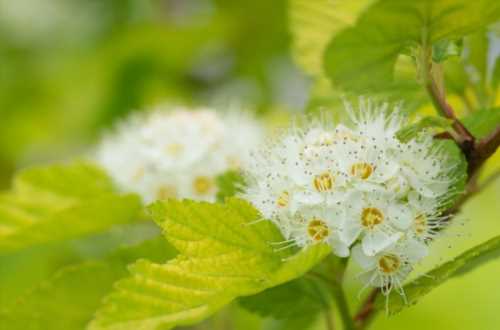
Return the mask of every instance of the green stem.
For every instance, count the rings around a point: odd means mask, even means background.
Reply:
[[[340,317],[342,321],[344,330],[354,330],[355,328],[349,309],[346,297],[343,289],[341,286],[337,286],[333,291],[333,295]]]
[[[349,308],[345,294],[343,288],[343,282],[344,274],[347,264],[347,258],[341,259],[335,256],[331,256],[326,260],[326,264],[328,268],[328,272],[331,276],[328,282],[331,284],[332,289],[331,293],[334,300],[336,304],[338,312],[339,312],[341,321],[342,321],[344,330],[355,330],[353,319],[350,313]]]
[[[324,314],[325,314],[325,319],[326,329],[329,330],[335,330],[335,327],[333,317],[331,310],[326,310]]]

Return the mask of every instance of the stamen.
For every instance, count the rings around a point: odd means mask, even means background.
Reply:
[[[361,163],[357,163],[352,165],[350,171],[351,175],[360,179],[365,180],[369,178],[373,172],[373,168],[370,164],[363,162]]]
[[[314,217],[310,221],[307,228],[307,232],[310,237],[312,240],[317,242],[322,241],[329,236],[330,232],[330,230],[326,223],[322,220]]]
[[[333,176],[332,176],[330,172],[325,172],[323,173],[315,176],[313,181],[313,185],[317,192],[324,192],[329,191],[333,189],[334,182],[335,180]]]
[[[399,257],[393,254],[386,254],[379,258],[378,262],[378,266],[379,270],[385,274],[392,274],[396,272],[400,267],[401,265],[401,261]]]
[[[281,193],[277,199],[276,204],[279,206],[277,207],[283,208],[288,206],[290,197],[288,192],[286,191],[285,191]]]
[[[376,226],[382,223],[384,219],[384,215],[383,214],[379,209],[372,207],[367,207],[369,208],[364,208],[361,215],[361,222],[364,227],[371,230],[372,229]]]

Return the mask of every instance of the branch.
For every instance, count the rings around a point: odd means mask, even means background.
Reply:
[[[445,117],[452,120],[452,126],[455,131],[458,135],[455,139],[457,143],[464,152],[469,150],[474,144],[474,137],[455,115],[455,114],[452,108],[446,101],[444,93],[440,91],[434,79],[430,75],[426,84],[426,88],[429,95],[436,109]]]
[[[468,171],[470,176],[475,174],[488,158],[492,156],[496,151],[500,145],[500,124],[494,131],[487,136],[476,143],[471,153],[468,158],[469,166]]]
[[[375,305],[375,301],[377,297],[381,290],[377,288],[372,291],[363,303],[361,307],[355,316],[354,319],[357,329],[363,329],[367,327],[375,315],[376,310]]]

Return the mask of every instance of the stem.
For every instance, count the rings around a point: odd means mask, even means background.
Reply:
[[[451,106],[446,102],[445,98],[444,93],[440,91],[432,75],[430,75],[426,84],[426,88],[429,95],[435,107],[443,116],[452,120],[453,121],[452,126],[454,130],[458,133],[458,138],[457,142],[461,148],[470,148],[474,141],[474,137],[467,129],[458,119],[455,114]]]
[[[359,330],[365,329],[371,322],[376,314],[377,310],[375,307],[375,301],[377,297],[381,290],[377,288],[378,289],[373,289],[366,299],[357,313],[354,318],[356,325]]]
[[[339,312],[341,319],[343,323],[343,329],[346,330],[354,330],[355,328],[353,320],[352,320],[347,301],[345,295],[344,291],[341,286],[337,286],[333,291],[333,296],[337,305],[337,308]]]
[[[487,136],[476,143],[472,151],[467,158],[469,162],[469,167],[468,169],[469,175],[472,175],[479,170],[486,160],[494,154],[500,145],[500,124],[496,129]]]
[[[329,310],[328,310],[324,313],[325,315],[325,319],[326,329],[329,330],[335,330],[335,327],[332,312]]]

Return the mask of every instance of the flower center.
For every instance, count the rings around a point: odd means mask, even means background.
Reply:
[[[425,233],[427,230],[427,219],[424,214],[419,214],[414,220],[414,224],[415,232],[417,235],[421,235]]]
[[[384,215],[383,214],[379,209],[371,207],[367,208],[364,208],[362,212],[361,218],[361,222],[364,227],[369,229],[373,229],[376,225],[378,225],[382,223],[384,219]]]
[[[333,176],[332,176],[330,172],[326,172],[315,176],[313,181],[313,185],[315,189],[319,192],[323,192],[332,190],[334,182],[335,181]]]
[[[287,207],[289,203],[289,197],[290,197],[288,192],[287,191],[283,191],[278,197],[276,201],[276,204],[281,208]]]
[[[213,186],[213,182],[212,181],[209,177],[205,176],[199,176],[197,177],[196,177],[193,183],[193,187],[195,192],[199,195],[205,195],[210,192]]]
[[[323,240],[329,236],[330,230],[327,225],[324,221],[318,218],[313,217],[309,222],[307,229],[307,232],[309,236],[310,236],[312,240],[318,242]]]
[[[159,187],[156,192],[156,198],[159,200],[165,200],[171,198],[176,197],[177,193],[176,188],[172,186],[168,185],[164,185],[160,187]]]
[[[386,274],[390,274],[396,272],[399,268],[401,264],[401,261],[399,257],[390,253],[379,258],[378,262],[378,266],[381,271]]]
[[[373,172],[373,168],[370,164],[363,162],[359,163],[356,163],[351,166],[350,172],[352,176],[365,180],[370,177]]]

